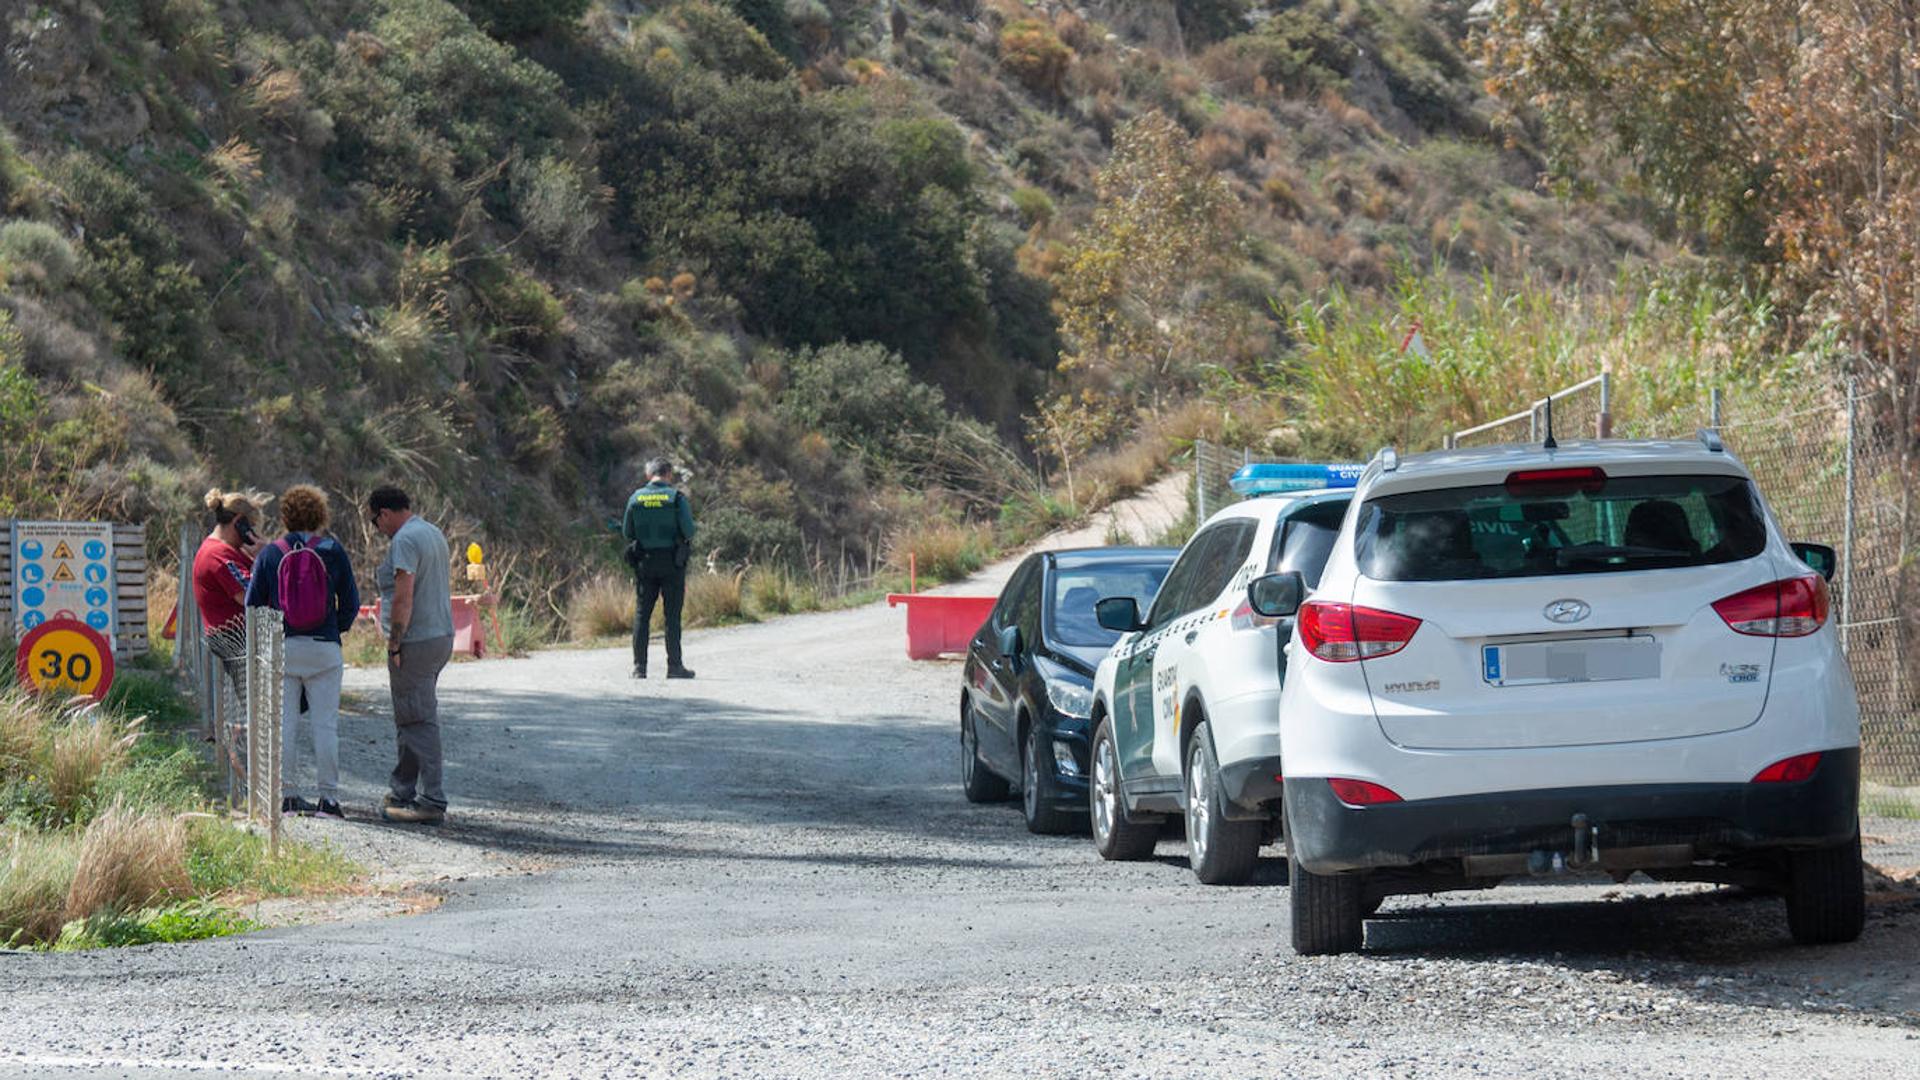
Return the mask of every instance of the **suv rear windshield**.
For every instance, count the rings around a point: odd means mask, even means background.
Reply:
[[[1663,475],[1608,478],[1554,488],[1511,491],[1500,485],[1454,488],[1381,496],[1364,504],[1356,526],[1356,556],[1361,574],[1378,581],[1430,581],[1566,575],[1717,564],[1750,558],[1762,552],[1766,538],[1757,497],[1747,479],[1721,475]]]

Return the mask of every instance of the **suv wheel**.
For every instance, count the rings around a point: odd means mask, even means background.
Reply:
[[[1362,904],[1362,878],[1361,874],[1321,875],[1306,871],[1294,857],[1294,846],[1289,835],[1288,843],[1291,940],[1294,951],[1301,955],[1324,955],[1360,951],[1364,936],[1364,916]]]
[[[1037,726],[1029,722],[1023,741],[1023,768],[1022,801],[1023,814],[1028,830],[1037,834],[1056,835],[1071,832],[1078,823],[1073,815],[1055,808],[1058,795],[1050,742],[1043,737]]]
[[[1218,764],[1211,744],[1210,725],[1204,721],[1195,727],[1189,743],[1186,766],[1186,834],[1191,868],[1200,882],[1211,885],[1236,885],[1246,883],[1257,859],[1262,824],[1257,821],[1231,821],[1224,818],[1225,798],[1218,781]]]
[[[1121,787],[1117,748],[1109,719],[1103,719],[1096,732],[1092,755],[1091,820],[1094,845],[1102,858],[1111,861],[1137,861],[1151,856],[1158,836],[1158,824],[1134,823],[1128,820]]]
[[[969,703],[963,703],[961,726],[961,772],[964,794],[969,802],[982,803],[1004,800],[1008,796],[1009,787],[1005,780],[991,772],[980,759],[977,736]]]
[[[1794,940],[1801,944],[1832,944],[1856,941],[1864,926],[1864,880],[1859,835],[1839,846],[1790,853],[1785,893],[1789,927]]]

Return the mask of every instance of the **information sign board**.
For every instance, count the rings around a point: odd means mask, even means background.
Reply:
[[[56,619],[73,619],[112,642],[116,629],[116,582],[112,523],[104,522],[42,522],[18,521],[12,527],[13,613],[13,635],[17,641],[43,624]]]

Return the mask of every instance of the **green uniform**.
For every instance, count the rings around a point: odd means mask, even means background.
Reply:
[[[634,668],[643,673],[647,666],[647,649],[651,618],[656,602],[664,601],[665,641],[670,673],[682,668],[681,627],[688,545],[696,532],[689,499],[669,484],[655,479],[636,491],[628,501],[621,530],[629,545],[636,576],[636,617],[633,633]]]

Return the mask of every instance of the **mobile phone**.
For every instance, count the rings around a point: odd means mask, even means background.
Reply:
[[[253,543],[255,538],[255,533],[250,519],[242,517],[236,523],[236,530],[243,545],[249,545]]]

